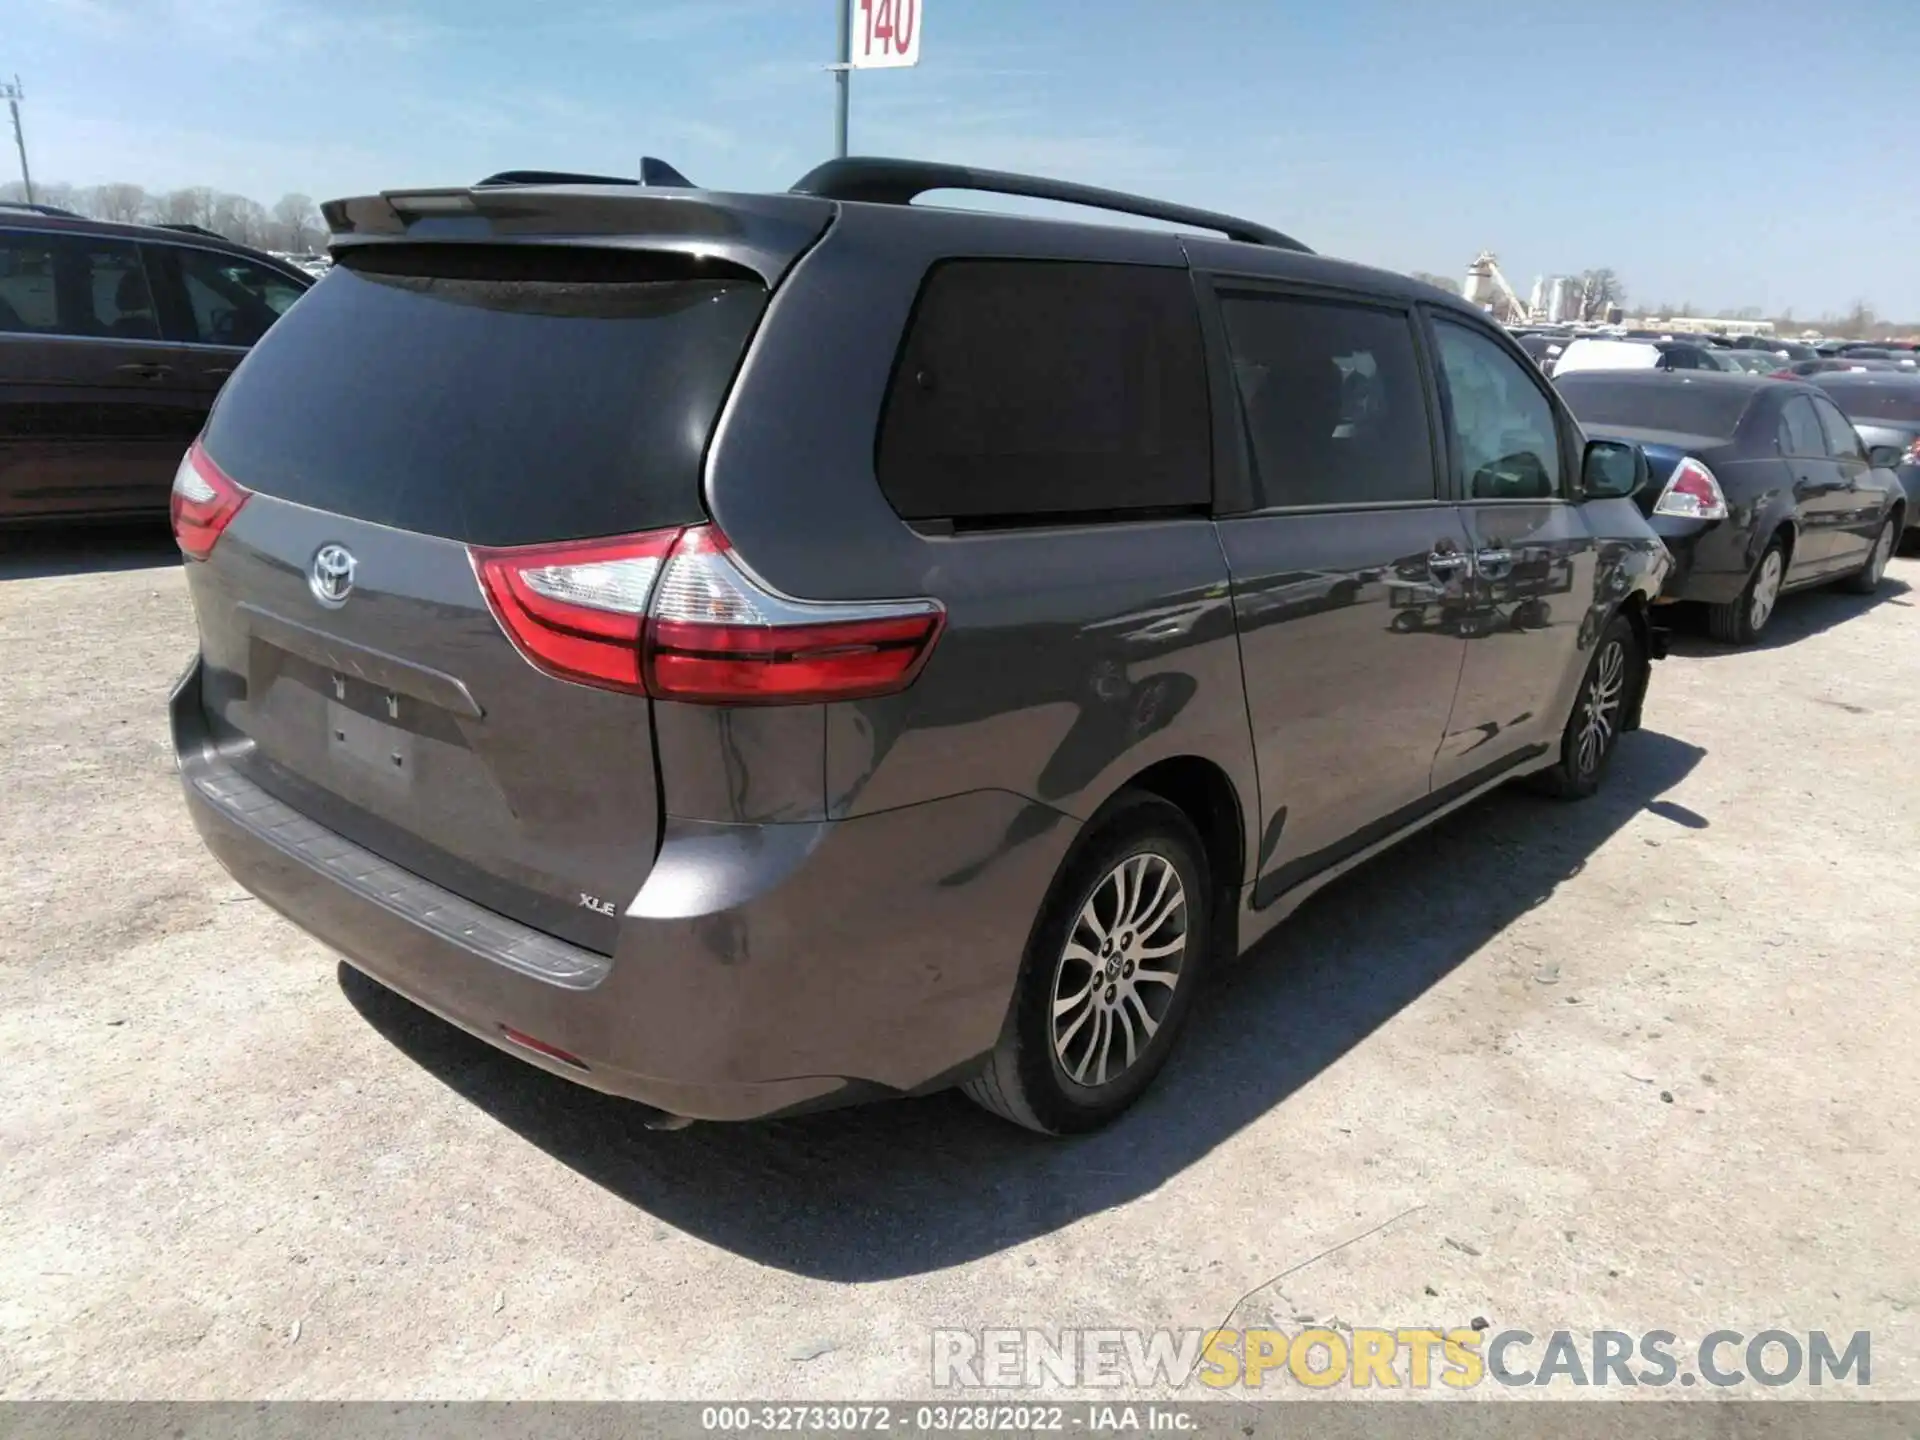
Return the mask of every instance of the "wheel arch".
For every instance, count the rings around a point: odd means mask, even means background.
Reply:
[[[1799,524],[1792,506],[1779,504],[1757,516],[1748,546],[1747,563],[1750,570],[1759,563],[1769,545],[1777,538],[1784,544],[1783,571],[1790,571],[1798,546]]]
[[[1214,951],[1219,957],[1237,954],[1237,898],[1246,878],[1245,806],[1230,776],[1218,762],[1192,753],[1162,759],[1135,774],[1121,784],[1086,824],[1083,834],[1095,835],[1116,802],[1129,793],[1145,792],[1164,800],[1181,810],[1195,827],[1205,848],[1214,892]]]
[[[1611,618],[1625,618],[1631,626],[1640,648],[1640,663],[1631,700],[1622,719],[1622,731],[1628,731],[1640,729],[1644,701],[1650,681],[1655,650],[1649,600],[1644,590],[1635,589],[1622,600]]]

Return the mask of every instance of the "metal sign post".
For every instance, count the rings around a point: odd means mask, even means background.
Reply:
[[[838,0],[838,38],[837,61],[833,71],[836,87],[835,158],[843,158],[847,155],[851,72],[851,6],[857,0]]]
[[[839,58],[833,69],[836,85],[835,155],[843,158],[847,153],[851,74],[854,69],[897,68],[917,65],[920,53],[923,8],[921,0],[836,0],[838,11]]]

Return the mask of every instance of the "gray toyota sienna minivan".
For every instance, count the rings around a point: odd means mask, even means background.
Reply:
[[[952,166],[860,159],[825,164],[784,195],[732,194],[542,177],[332,202],[334,268],[240,365],[176,478],[172,510],[198,620],[201,652],[171,701],[185,796],[207,845],[242,884],[383,984],[530,1063],[653,1108],[660,1122],[761,1117],[957,1085],[1004,1117],[1049,1133],[1089,1129],[1128,1106],[1168,1058],[1208,963],[1243,951],[1314,889],[1436,817],[1523,775],[1567,797],[1591,793],[1641,709],[1667,555],[1631,500],[1646,463],[1632,446],[1589,443],[1523,352],[1470,305],[1401,277],[1321,257],[1261,225],[1112,192]],[[913,205],[927,191],[959,189],[1055,198],[1216,232],[1218,237]]]

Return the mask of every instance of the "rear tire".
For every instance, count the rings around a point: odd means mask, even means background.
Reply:
[[[1031,934],[1003,1034],[982,1073],[961,1087],[970,1100],[1014,1123],[1050,1136],[1086,1132],[1111,1122],[1146,1090],[1173,1050],[1190,1010],[1212,939],[1212,883],[1203,843],[1183,810],[1147,792],[1129,792],[1118,799],[1054,882]]]
[[[1576,695],[1563,735],[1559,763],[1539,775],[1539,788],[1559,799],[1584,799],[1598,792],[1620,737],[1623,720],[1631,713],[1638,689],[1645,683],[1647,665],[1635,627],[1625,615],[1616,615],[1602,633]]]
[[[1887,564],[1898,543],[1902,527],[1901,518],[1897,513],[1886,518],[1877,534],[1867,562],[1861,568],[1840,582],[1840,587],[1852,593],[1871,595],[1878,590],[1883,580]]]
[[[1738,597],[1733,602],[1708,606],[1709,631],[1714,639],[1727,644],[1748,645],[1756,640],[1772,618],[1785,580],[1787,551],[1784,544],[1777,536],[1768,545]]]

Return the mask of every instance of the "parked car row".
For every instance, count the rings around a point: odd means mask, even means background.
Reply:
[[[1920,353],[1902,345],[1831,344],[1818,347],[1769,337],[1674,334],[1628,329],[1588,332],[1520,327],[1512,331],[1516,340],[1550,377],[1585,370],[1645,370],[1806,375],[1825,372],[1882,370],[1920,373]]]
[[[1677,561],[1662,599],[1703,602],[1713,635],[1729,643],[1751,643],[1766,627],[1782,594],[1837,579],[1869,591],[1877,586],[1892,553],[1920,537],[1920,380],[1911,351],[1856,344],[1830,346],[1836,353],[1791,360],[1769,339],[1748,336],[1711,345],[1705,337],[1652,337],[1626,335],[1557,337],[1550,352],[1538,333],[1517,338],[1548,374],[1588,431],[1638,443],[1646,455],[1655,484],[1638,497]]]
[[[1703,602],[1715,637],[1736,644],[1751,643],[1766,628],[1783,593],[1836,580],[1866,594],[1875,590],[1915,508],[1894,469],[1912,460],[1908,446],[1870,446],[1824,388],[1757,375],[1588,370],[1557,376],[1555,383],[1587,432],[1640,445],[1654,481],[1639,498],[1676,562],[1662,598]],[[1899,381],[1920,392],[1920,380]]]

